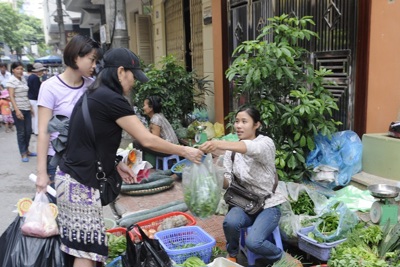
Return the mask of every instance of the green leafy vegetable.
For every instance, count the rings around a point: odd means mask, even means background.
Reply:
[[[314,203],[310,197],[307,192],[303,192],[299,194],[298,199],[297,201],[291,201],[291,206],[293,211],[295,215],[300,215],[300,214],[304,215],[308,215],[312,216],[316,215],[314,210],[315,206]]]
[[[115,258],[123,254],[126,250],[126,237],[125,235],[117,236],[111,233],[106,233],[108,240],[108,258],[110,262]]]
[[[202,261],[199,257],[192,256],[185,260],[182,264],[178,264],[178,266],[189,267],[200,267],[208,265]]]

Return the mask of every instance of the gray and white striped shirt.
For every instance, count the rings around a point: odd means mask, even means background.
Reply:
[[[21,77],[21,80],[17,79],[14,75],[12,75],[6,84],[6,88],[14,88],[14,95],[16,104],[19,110],[31,110],[31,105],[28,96],[28,92],[29,88],[26,81],[24,77]],[[10,102],[11,109],[14,111],[15,109]]]

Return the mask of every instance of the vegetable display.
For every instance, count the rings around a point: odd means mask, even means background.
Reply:
[[[299,194],[298,199],[297,201],[291,201],[291,206],[293,211],[295,215],[308,215],[312,216],[316,215],[314,210],[315,206],[314,203],[310,197],[307,192],[303,192]]]
[[[181,264],[177,264],[177,266],[190,267],[197,267],[206,266],[207,264],[203,262],[200,258],[193,256],[187,259]]]
[[[113,259],[123,254],[126,250],[126,237],[125,235],[117,236],[111,233],[106,233],[108,240],[108,258],[107,263],[111,262]]]

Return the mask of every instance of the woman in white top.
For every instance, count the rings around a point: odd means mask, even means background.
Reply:
[[[13,62],[11,66],[12,74],[13,74],[9,79],[6,84],[10,96],[12,113],[17,132],[17,139],[22,162],[29,162],[28,156],[36,156],[36,153],[30,152],[29,149],[30,140],[32,132],[31,118],[31,114],[33,112],[28,96],[28,92],[29,88],[25,79],[23,75],[24,68],[22,62]]]
[[[227,242],[226,246],[230,261],[236,261],[236,257],[239,252],[239,245],[240,229],[252,226],[246,237],[246,247],[255,254],[262,255],[269,260],[273,262],[280,260],[283,256],[288,257],[283,251],[267,239],[278,225],[281,214],[279,206],[286,201],[285,197],[280,193],[275,191],[277,184],[277,180],[275,164],[275,146],[273,140],[259,131],[261,124],[261,119],[260,112],[252,106],[243,106],[237,111],[234,126],[240,141],[235,142],[215,140],[206,142],[198,148],[207,154],[217,149],[227,150],[224,157],[224,166],[227,172],[232,172],[239,181],[240,184],[250,191],[269,196],[265,201],[264,209],[258,213],[253,215],[249,215],[241,208],[232,206],[229,210],[224,220],[223,225],[224,232]],[[226,188],[231,181],[224,181],[224,185]],[[233,158],[232,152],[236,152]]]

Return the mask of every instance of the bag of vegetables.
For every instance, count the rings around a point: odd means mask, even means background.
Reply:
[[[221,197],[221,186],[217,179],[215,168],[213,164],[212,155],[208,154],[204,159],[202,163],[198,165],[196,164],[191,164],[191,166],[183,169],[183,180],[182,180],[184,195],[184,201],[194,216],[201,218],[206,218],[216,213],[217,208]]]

